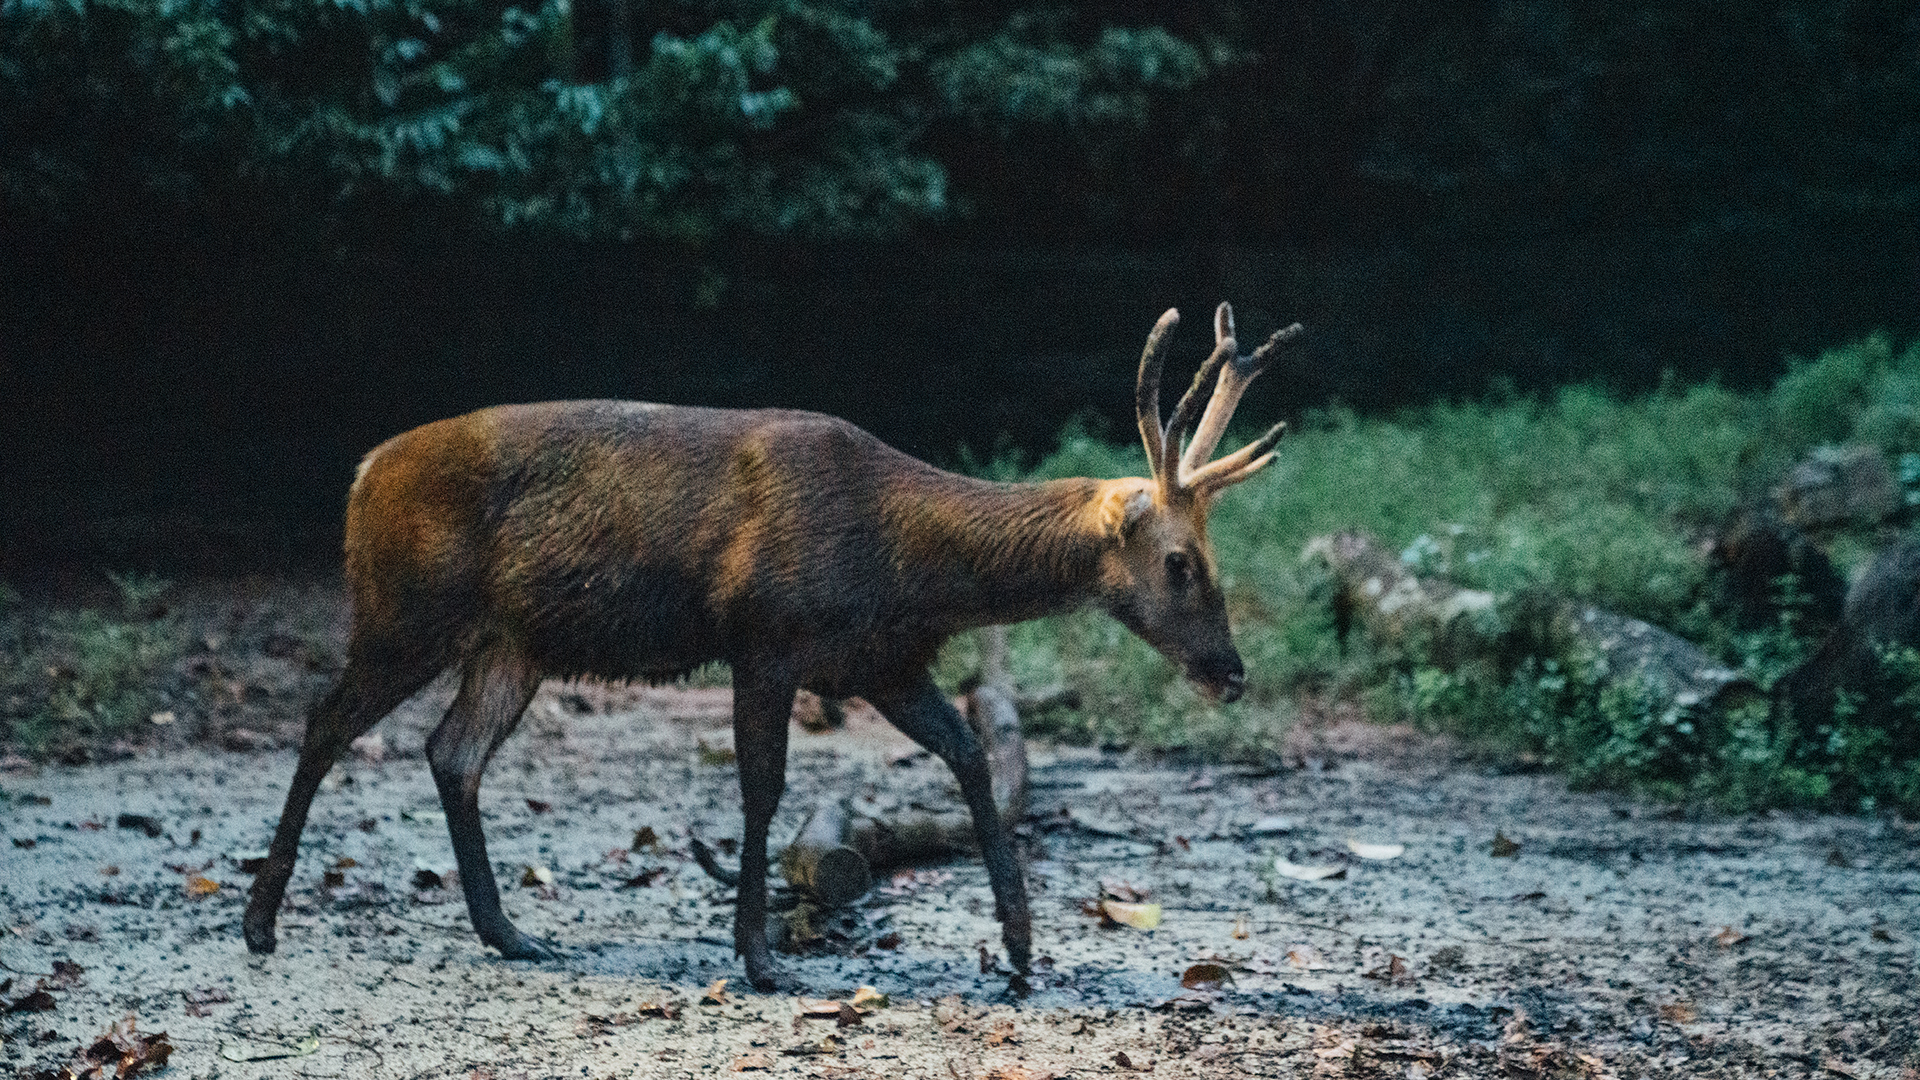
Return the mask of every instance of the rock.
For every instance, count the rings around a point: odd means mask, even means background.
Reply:
[[[1899,486],[1885,455],[1874,445],[1820,446],[1792,468],[1773,493],[1781,516],[1790,524],[1806,529],[1849,524],[1875,524],[1893,515],[1901,506]]]

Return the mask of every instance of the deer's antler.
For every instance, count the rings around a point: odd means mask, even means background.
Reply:
[[[1150,333],[1143,353],[1136,390],[1137,419],[1152,471],[1165,502],[1196,498],[1244,480],[1272,461],[1272,450],[1285,432],[1285,423],[1277,424],[1253,442],[1218,461],[1208,462],[1245,391],[1282,346],[1296,340],[1303,330],[1298,322],[1275,332],[1252,355],[1238,355],[1231,306],[1223,301],[1215,312],[1215,347],[1163,427],[1159,418],[1158,393],[1165,343],[1179,319],[1177,311],[1169,308]],[[1200,398],[1210,380],[1216,383],[1203,411]],[[1193,434],[1182,453],[1181,442],[1190,428]]]

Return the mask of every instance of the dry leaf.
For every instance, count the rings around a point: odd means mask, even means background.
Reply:
[[[1181,985],[1188,990],[1219,991],[1231,980],[1231,975],[1225,967],[1217,963],[1197,963],[1187,968],[1181,977]]]
[[[995,1024],[993,1029],[984,1036],[985,1045],[991,1048],[1018,1042],[1016,1024],[1011,1020],[1001,1020]]]
[[[1721,948],[1729,948],[1747,939],[1747,935],[1736,930],[1730,926],[1725,926],[1722,930],[1713,936],[1712,940]]]
[[[521,886],[532,888],[551,887],[555,878],[550,868],[530,866],[524,868],[521,880]]]
[[[1100,904],[1100,911],[1105,918],[1118,924],[1149,931],[1157,928],[1161,921],[1162,909],[1158,903],[1127,903],[1115,900],[1103,900]]]
[[[1288,817],[1275,815],[1264,817],[1255,822],[1249,829],[1252,834],[1258,836],[1283,834],[1291,831],[1296,827],[1294,821]]]
[[[636,854],[645,851],[657,851],[661,845],[660,838],[651,826],[644,826],[635,832],[629,849]]]
[[[184,887],[188,895],[196,898],[208,896],[218,892],[221,887],[218,883],[201,875],[196,874],[185,877]]]
[[[1309,881],[1345,878],[1346,870],[1345,866],[1310,866],[1294,864],[1283,858],[1275,858],[1274,869],[1280,876],[1296,880]]]
[[[1411,985],[1414,981],[1410,967],[1404,958],[1377,948],[1367,950],[1362,960],[1363,968],[1362,977],[1380,981],[1397,986]]]
[[[770,1071],[773,1067],[772,1059],[763,1052],[755,1051],[736,1058],[732,1064],[732,1071],[736,1072],[753,1071]]]
[[[1145,901],[1150,894],[1150,890],[1136,886],[1128,882],[1117,879],[1101,879],[1102,896],[1128,903],[1137,903]]]
[[[829,1019],[837,1018],[841,1007],[841,1002],[834,999],[824,999],[816,1000],[803,997],[798,1000],[801,1015],[814,1018]]]
[[[1496,830],[1496,835],[1490,845],[1490,856],[1501,858],[1511,858],[1517,856],[1521,848],[1521,844],[1507,837],[1500,830]]]
[[[727,1000],[725,989],[728,979],[723,977],[715,980],[706,988],[700,1000],[700,1004],[724,1004]]]
[[[839,1002],[836,1017],[836,1028],[841,1029],[863,1025],[863,1019],[860,1011],[849,1004]]]
[[[872,987],[863,985],[857,988],[855,992],[849,1000],[849,1004],[857,1009],[868,1010],[888,1007],[890,1001],[889,996],[881,993]]]
[[[165,1067],[173,1049],[165,1033],[141,1033],[136,1030],[135,1014],[129,1013],[121,1020],[116,1022],[92,1044],[80,1052],[56,1076],[100,1076],[110,1067],[116,1080],[125,1080],[146,1071],[157,1071]]]
[[[551,812],[553,806],[551,802],[531,798],[527,798],[525,801],[528,808],[533,814],[545,814]]]
[[[1237,940],[1247,940],[1251,935],[1251,926],[1249,920],[1244,916],[1237,916],[1231,930],[1231,936]]]
[[[1361,858],[1371,860],[1389,860],[1403,855],[1406,849],[1404,844],[1377,844],[1363,843],[1350,838],[1345,842],[1348,849]]]

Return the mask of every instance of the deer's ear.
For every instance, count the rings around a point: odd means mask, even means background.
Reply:
[[[1150,483],[1144,480],[1127,480],[1111,482],[1102,493],[1099,509],[1100,524],[1103,534],[1112,539],[1123,543],[1138,523],[1146,517],[1153,507],[1153,496]]]

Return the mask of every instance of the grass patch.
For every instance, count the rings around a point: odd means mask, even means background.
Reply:
[[[1868,732],[1839,732],[1831,750],[1775,727],[1764,711],[1710,732],[1694,731],[1627,687],[1601,688],[1575,657],[1540,656],[1507,673],[1439,670],[1416,648],[1390,655],[1359,642],[1343,657],[1335,641],[1328,581],[1299,558],[1309,538],[1340,529],[1368,530],[1423,569],[1508,598],[1541,592],[1588,602],[1668,628],[1716,652],[1731,664],[1766,667],[1769,681],[1810,646],[1790,624],[1761,635],[1738,634],[1712,610],[1699,534],[1772,484],[1801,456],[1824,443],[1872,443],[1899,462],[1910,494],[1920,487],[1920,344],[1900,352],[1878,335],[1793,366],[1768,393],[1740,394],[1717,385],[1667,386],[1633,399],[1578,385],[1544,398],[1504,396],[1477,403],[1443,403],[1384,420],[1336,410],[1307,417],[1266,473],[1221,497],[1209,526],[1251,684],[1246,704],[1220,709],[1186,689],[1174,668],[1111,621],[1093,613],[1023,626],[1013,632],[1015,674],[1025,683],[1066,682],[1081,690],[1087,709],[1039,719],[1044,734],[1232,755],[1270,749],[1302,691],[1363,697],[1375,715],[1451,730],[1502,752],[1539,755],[1584,784],[1635,788],[1666,796],[1708,795],[1735,806],[1807,803],[1848,808],[1892,804],[1920,810],[1914,764],[1887,759]],[[1107,444],[1075,428],[1027,476],[1142,476],[1146,464],[1139,446]],[[1828,545],[1842,568],[1873,553],[1874,539],[1842,535]],[[970,644],[961,641],[942,663],[951,675],[967,669]]]
[[[156,603],[171,586],[165,580],[144,575],[108,573],[120,597],[117,610],[82,608],[28,612],[12,590],[0,591],[0,705],[4,705],[11,743],[35,756],[65,756],[127,735],[138,729],[162,703],[157,675],[183,654],[177,622]]]

